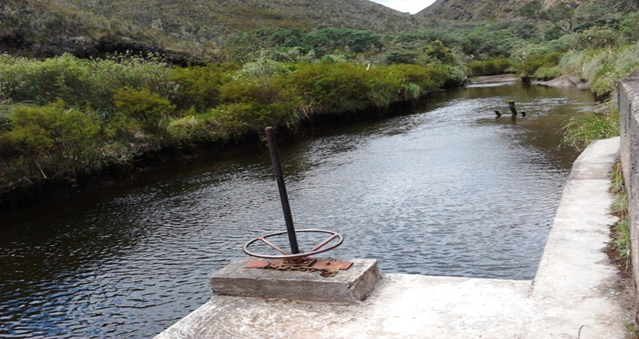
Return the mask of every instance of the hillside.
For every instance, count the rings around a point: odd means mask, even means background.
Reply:
[[[516,18],[515,12],[524,5],[533,0],[493,0],[489,1],[483,0],[437,0],[430,6],[414,15],[420,22],[425,18],[434,18],[448,20],[472,21],[491,20],[507,20]],[[562,0],[540,0],[542,7],[547,8],[555,5]],[[583,3],[588,2],[588,0],[569,0],[565,2]]]
[[[440,19],[457,20],[467,21],[472,20],[488,20],[513,18],[513,12],[527,2],[527,0],[494,0],[490,1],[480,0],[438,0],[427,8],[414,15],[418,18],[433,17]]]
[[[371,30],[380,33],[393,32],[412,29],[416,27],[410,15],[398,12],[368,0],[351,0],[347,1],[335,0],[265,0],[141,0],[137,1],[123,0],[99,1],[97,5],[80,0],[66,0],[86,9],[91,9],[102,16],[112,16],[117,13],[119,19],[142,26],[175,32],[181,30],[204,36],[215,34],[224,34],[270,27],[281,27],[286,28],[297,27],[305,30],[323,27],[335,27],[353,29]]]
[[[396,11],[368,0],[189,0],[2,0],[0,4],[0,52],[36,58],[50,57],[67,53],[83,58],[98,57],[113,53],[156,54],[176,64],[199,63],[209,61],[223,62],[228,61],[244,62],[258,57],[261,51],[278,46],[296,47],[303,36],[329,28],[352,31],[346,35],[336,31],[330,42],[318,41],[303,48],[316,50],[329,43],[336,47],[326,53],[352,48],[343,37],[347,35],[361,44],[375,45],[378,52],[386,48],[411,49],[418,53],[420,47],[408,44],[398,45],[397,36],[416,33],[424,41],[440,40],[448,44],[461,44],[465,53],[491,55],[485,51],[479,51],[476,42],[460,41],[461,28],[472,30],[474,26],[512,20],[518,25],[553,23],[567,34],[572,24],[570,17],[549,20],[539,17],[517,18],[517,11],[534,0],[437,0],[433,5],[414,15]],[[605,26],[607,22],[618,22],[618,18],[587,9],[581,14],[583,23],[581,29],[587,26]],[[569,0],[587,3],[607,9],[610,5],[631,4],[635,9],[639,0]],[[528,39],[538,32],[529,27],[516,34],[521,38]],[[540,31],[554,39],[558,37],[551,29],[542,27]],[[539,0],[546,9],[561,0]],[[352,35],[357,30],[369,31],[364,39]],[[492,31],[474,35],[486,37],[497,32]],[[494,42],[504,42],[502,38],[495,38]],[[360,52],[371,49],[360,47]],[[383,49],[380,41],[385,38]]]
[[[437,0],[434,4],[415,15],[399,12],[368,0],[148,0],[2,0],[0,4],[0,52],[33,57],[48,57],[69,53],[83,58],[98,57],[114,52],[151,53],[159,54],[178,64],[206,61],[227,61],[242,53],[235,51],[232,57],[225,51],[242,46],[253,46],[253,52],[262,48],[260,39],[246,40],[242,33],[263,30],[285,29],[308,33],[327,28],[363,30],[382,35],[393,35],[440,27],[434,20],[476,21],[483,20],[499,21],[514,18],[514,12],[530,0]],[[559,0],[544,0],[544,4]]]
[[[268,0],[90,0],[5,0],[0,3],[0,49],[5,52],[42,57],[57,55],[67,52],[83,57],[94,56],[112,52],[136,51],[155,52],[171,55],[176,60],[211,59],[223,44],[225,40],[237,33],[269,28],[297,28],[305,32],[330,27],[372,31],[378,33],[393,33],[409,31],[419,28],[419,22],[411,15],[399,12],[367,0]]]

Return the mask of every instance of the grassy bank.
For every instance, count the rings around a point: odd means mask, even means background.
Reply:
[[[222,144],[257,135],[267,126],[274,126],[283,131],[294,131],[306,123],[322,117],[352,114],[383,114],[393,105],[417,102],[439,88],[462,82],[462,74],[444,65],[395,65],[371,67],[332,59],[314,60],[307,62],[279,62],[268,59],[260,59],[240,66],[236,64],[216,64],[183,68],[173,67],[152,57],[143,59],[122,55],[100,60],[81,59],[67,55],[39,61],[0,55],[0,191],[0,209],[27,203],[55,187],[79,189],[99,173],[125,167],[163,152],[179,154],[185,149]]]
[[[631,73],[639,71],[639,42],[629,45],[582,51],[571,51],[565,54],[557,64],[562,74],[576,76],[584,80],[590,85],[590,89],[601,102],[598,112],[577,118],[570,122],[565,129],[564,139],[566,143],[582,148],[592,141],[619,135],[619,116],[617,98],[618,84],[621,79]]]

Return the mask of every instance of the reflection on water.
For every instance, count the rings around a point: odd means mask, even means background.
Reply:
[[[591,97],[585,92],[534,87],[525,90],[518,86],[468,88],[439,93],[432,102],[410,114],[384,120],[315,130],[312,138],[292,143],[279,143],[296,227],[330,229],[344,234],[345,244],[327,254],[342,259],[377,258],[384,272],[518,279],[533,278],[567,172],[576,155],[571,149],[559,147],[559,129],[570,117],[590,109]],[[0,215],[0,338],[136,338],[153,336],[205,302],[211,295],[207,282],[210,274],[242,256],[241,247],[252,237],[285,229],[277,190],[266,149],[233,151],[155,170],[136,182],[28,209]],[[508,115],[496,120],[493,110],[508,111],[507,101],[512,99],[527,116],[513,120]]]

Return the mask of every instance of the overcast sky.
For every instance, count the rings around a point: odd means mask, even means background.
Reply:
[[[371,0],[375,2],[394,9],[403,12],[408,12],[414,14],[420,11],[435,2],[435,0]]]

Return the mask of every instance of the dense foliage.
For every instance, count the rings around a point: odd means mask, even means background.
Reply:
[[[344,113],[379,114],[395,103],[407,103],[419,100],[449,82],[461,82],[461,73],[451,73],[446,67],[422,65],[359,66],[350,62],[316,59],[312,62],[280,62],[264,58],[242,65],[226,64],[178,68],[152,58],[141,59],[129,56],[117,56],[109,59],[85,60],[67,54],[40,61],[4,55],[0,60],[0,93],[3,100],[0,111],[0,193],[50,180],[75,185],[79,180],[108,166],[127,164],[140,156],[164,149],[174,149],[223,141],[257,133],[268,125],[295,130],[301,123],[319,116]]]

